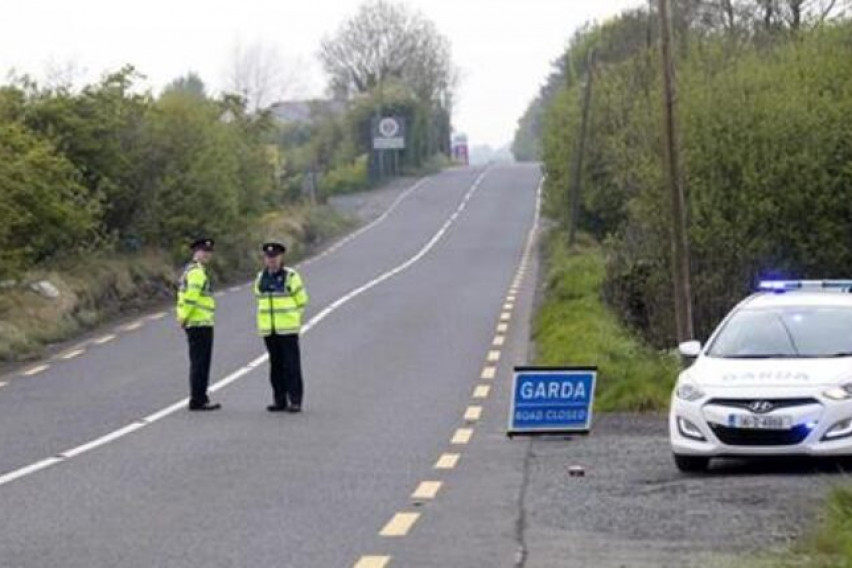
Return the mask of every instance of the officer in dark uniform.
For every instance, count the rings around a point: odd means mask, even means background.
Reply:
[[[301,276],[293,269],[284,265],[282,260],[287,247],[277,242],[269,242],[262,246],[265,267],[257,276],[254,288],[257,304],[257,315],[258,331],[263,338],[269,355],[270,381],[273,391],[274,403],[266,408],[271,412],[302,412],[303,386],[299,339],[303,313],[309,299]]]
[[[177,303],[177,318],[180,325],[185,331],[188,341],[190,365],[190,392],[189,411],[207,411],[220,409],[221,405],[210,402],[207,394],[213,347],[213,329],[215,318],[215,303],[208,274],[205,267],[211,258],[214,246],[213,239],[203,238],[194,241],[190,246],[193,256],[192,260],[186,267],[181,277]]]

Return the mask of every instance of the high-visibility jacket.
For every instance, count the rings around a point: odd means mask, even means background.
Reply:
[[[256,278],[254,289],[257,300],[257,324],[259,334],[263,336],[275,335],[299,334],[301,327],[303,313],[309,299],[303,282],[299,274],[291,268],[285,268],[275,273],[271,273],[266,270],[261,271]]]
[[[188,327],[208,327],[214,325],[215,307],[215,300],[212,293],[210,280],[203,265],[197,262],[191,262],[186,267],[180,280],[177,304],[177,319]]]

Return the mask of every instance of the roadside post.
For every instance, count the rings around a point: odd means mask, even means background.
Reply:
[[[571,434],[589,434],[591,427],[597,372],[597,367],[515,367],[507,437],[522,436]]]

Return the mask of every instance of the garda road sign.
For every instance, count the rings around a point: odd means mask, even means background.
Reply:
[[[515,367],[508,432],[509,437],[514,435],[576,433],[588,433],[591,425],[597,371],[596,367]]]

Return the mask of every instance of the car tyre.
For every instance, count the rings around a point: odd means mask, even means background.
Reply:
[[[682,455],[674,454],[674,460],[677,467],[681,472],[688,473],[698,473],[706,471],[708,469],[710,458],[701,456]]]

